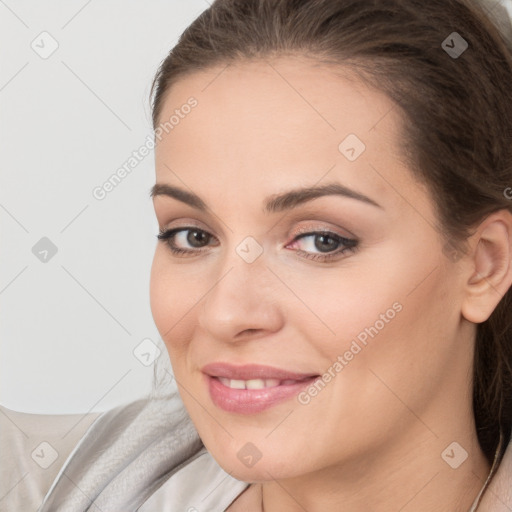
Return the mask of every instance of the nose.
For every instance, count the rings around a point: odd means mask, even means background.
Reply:
[[[259,337],[279,330],[283,322],[283,316],[279,306],[280,302],[278,297],[283,295],[282,285],[271,271],[267,269],[263,255],[251,263],[245,261],[236,253],[231,257],[227,258],[221,272],[202,301],[202,305],[199,309],[199,325],[210,337],[220,340],[236,342],[249,337]]]

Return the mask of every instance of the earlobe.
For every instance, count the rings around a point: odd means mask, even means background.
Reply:
[[[512,284],[512,213],[507,210],[501,210],[488,216],[480,225],[470,240],[472,249],[470,255],[469,273],[466,285],[465,295],[462,306],[462,314],[469,321],[476,323],[481,323],[487,320]]]

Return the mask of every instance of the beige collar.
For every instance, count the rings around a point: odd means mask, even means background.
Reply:
[[[506,512],[512,510],[512,439],[509,444],[500,463],[498,465],[498,454],[500,453],[503,442],[503,435],[500,435],[500,440],[490,472],[484,484],[471,508],[468,512]]]

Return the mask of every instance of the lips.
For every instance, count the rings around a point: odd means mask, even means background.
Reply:
[[[314,381],[320,375],[316,374],[300,373],[278,368],[256,364],[237,366],[225,363],[212,363],[202,368],[207,389],[214,404],[227,412],[242,414],[252,414],[262,412],[280,403],[291,399]]]

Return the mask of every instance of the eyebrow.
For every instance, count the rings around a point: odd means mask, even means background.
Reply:
[[[264,207],[264,213],[275,213],[285,211],[307,202],[323,196],[336,195],[358,200],[367,204],[383,209],[382,206],[372,199],[360,193],[335,182],[320,186],[307,187],[294,189],[287,192],[270,196],[265,200]],[[150,197],[165,196],[171,197],[203,212],[207,212],[208,206],[198,195],[175,186],[157,183],[151,188]]]

